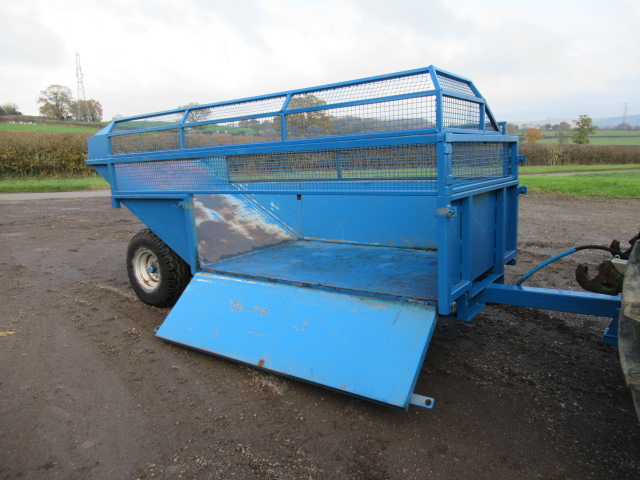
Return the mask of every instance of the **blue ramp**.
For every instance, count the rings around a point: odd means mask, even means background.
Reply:
[[[162,339],[281,374],[293,377],[386,404],[406,409],[422,397],[412,395],[436,322],[436,311],[432,306],[338,293],[289,285],[200,273],[195,276],[156,334]]]

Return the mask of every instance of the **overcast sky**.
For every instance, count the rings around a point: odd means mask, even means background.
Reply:
[[[190,102],[209,103],[343,81],[432,65],[472,79],[499,120],[516,121],[575,118],[584,112],[594,118],[622,116],[627,102],[629,115],[640,114],[640,2],[636,0],[539,0],[534,2],[514,0],[236,0],[0,0],[0,103],[15,102],[23,113],[38,115],[37,94],[51,84],[67,85],[76,96],[75,51],[80,53],[86,96],[102,103],[105,121],[117,114],[128,116],[170,109]]]

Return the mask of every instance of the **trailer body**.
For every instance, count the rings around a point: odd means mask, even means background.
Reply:
[[[165,340],[406,410],[411,403],[431,407],[434,401],[413,392],[438,316],[468,321],[489,301],[518,304],[540,301],[562,310],[571,294],[504,285],[505,265],[516,261],[519,183],[517,138],[507,134],[505,123],[498,123],[472,81],[431,66],[411,71],[116,120],[89,140],[89,162],[111,185],[113,206],[125,205],[190,266],[193,279],[156,334]],[[571,311],[615,316],[616,303],[604,295],[584,294],[591,304],[574,301]]]

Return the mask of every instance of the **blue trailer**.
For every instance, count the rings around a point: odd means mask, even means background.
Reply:
[[[111,185],[113,207],[128,207],[148,227],[133,238],[126,261],[132,286],[143,302],[160,307],[174,306],[156,334],[167,341],[406,410],[411,404],[432,407],[434,399],[413,392],[438,317],[469,321],[490,302],[616,317],[621,297],[505,284],[505,266],[517,260],[518,196],[526,191],[518,182],[518,139],[506,133],[506,124],[497,122],[481,94],[471,80],[431,67],[334,84],[115,120],[89,140],[89,162]]]

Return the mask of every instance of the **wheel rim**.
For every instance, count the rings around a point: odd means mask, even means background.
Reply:
[[[144,291],[151,292],[157,289],[161,279],[159,265],[157,256],[150,250],[146,248],[139,248],[136,252],[133,258],[133,271],[137,282]]]

